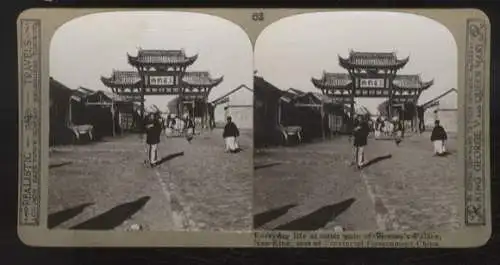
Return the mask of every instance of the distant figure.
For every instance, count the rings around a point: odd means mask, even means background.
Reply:
[[[379,139],[381,135],[381,133],[383,129],[383,124],[384,124],[383,120],[381,116],[378,116],[375,122],[375,139]]]
[[[147,139],[146,139],[148,147],[148,160],[144,161],[152,167],[156,166],[158,160],[158,145],[160,142],[160,138],[162,130],[162,126],[159,112],[149,115],[149,118],[146,124],[146,131]]]
[[[239,130],[236,125],[232,121],[232,119],[229,115],[227,118],[227,122],[224,128],[223,135],[223,137],[225,141],[225,151],[233,153],[239,151],[239,146],[237,141],[237,137],[239,137]]]
[[[420,133],[423,133],[425,130],[424,114],[424,110],[423,107],[419,106],[418,108],[417,106],[417,111],[418,125],[418,129]]]
[[[444,155],[446,152],[446,146],[447,134],[445,130],[440,124],[439,120],[435,120],[435,125],[432,131],[430,139],[434,146],[434,154],[440,156]]]
[[[184,125],[184,129],[186,133],[186,139],[190,144],[194,136],[195,124],[192,118],[188,115],[186,115],[185,118]]]
[[[353,132],[354,141],[353,146],[353,157],[354,162],[359,169],[365,164],[364,148],[367,144],[367,140],[369,133],[369,128],[367,122],[363,120],[363,116],[358,116],[356,121],[354,125]]]
[[[403,134],[404,133],[403,130],[404,130],[403,125],[403,121],[396,117],[395,117],[393,121],[393,125],[394,138],[396,145],[398,145],[402,142]]]

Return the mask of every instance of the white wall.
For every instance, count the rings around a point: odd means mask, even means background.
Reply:
[[[447,132],[458,132],[458,98],[456,92],[451,92],[439,100],[439,105],[429,108],[425,111],[424,115],[425,123],[426,127],[433,128],[435,119],[440,120],[440,123],[444,128]],[[433,113],[437,109],[437,114]]]
[[[228,96],[230,101],[219,105],[215,107],[214,114],[215,122],[224,124],[228,115],[232,117],[232,119],[236,125],[240,128],[245,129],[249,129],[253,128],[253,92],[243,87],[232,94]],[[227,108],[225,111],[225,106]]]

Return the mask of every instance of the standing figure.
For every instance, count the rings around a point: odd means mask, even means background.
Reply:
[[[403,135],[403,126],[402,121],[395,117],[395,119],[393,121],[393,130],[395,143],[399,146],[400,142],[401,143]]]
[[[233,153],[239,151],[239,146],[237,141],[237,137],[239,137],[239,130],[236,125],[232,121],[232,119],[229,115],[227,118],[227,122],[224,128],[223,135],[223,137],[225,141],[225,151]]]
[[[184,128],[186,135],[186,140],[190,143],[194,136],[195,124],[192,118],[188,115],[186,115],[185,118],[184,124]]]
[[[430,140],[433,144],[434,148],[434,154],[440,156],[444,155],[446,152],[446,146],[447,134],[445,130],[440,124],[439,120],[435,120],[435,125],[432,131]]]
[[[375,122],[375,139],[379,139],[382,131],[383,121],[381,117],[382,116],[378,116]]]
[[[369,133],[368,123],[364,121],[362,116],[358,116],[355,125],[354,123],[353,133],[354,141],[353,146],[353,150],[354,162],[359,169],[365,164],[364,148],[367,144],[367,140]]]
[[[146,139],[148,147],[148,160],[144,161],[152,167],[156,166],[157,162],[159,161],[158,156],[158,145],[160,142],[160,138],[162,130],[162,126],[160,116],[161,115],[157,112],[149,115],[149,119],[146,124],[146,131],[147,139]]]

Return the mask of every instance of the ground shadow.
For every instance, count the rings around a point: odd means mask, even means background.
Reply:
[[[243,151],[244,150],[240,147],[239,147],[234,150],[230,150],[229,152],[234,154],[235,153],[239,153]]]
[[[437,154],[434,156],[439,157],[446,157],[452,154],[452,152],[448,151],[447,151],[442,154]]]
[[[85,203],[72,208],[67,209],[54,213],[48,215],[47,224],[48,229],[51,229],[78,215],[79,214],[86,208],[94,204],[95,203]]]
[[[177,153],[176,153],[165,156],[159,160],[156,164],[157,165],[161,165],[163,163],[173,159],[177,157],[185,155],[184,154],[184,152],[179,152]]]
[[[270,163],[261,165],[256,165],[254,166],[254,170],[255,170],[271,167],[278,165],[280,165],[283,163],[279,162],[272,162],[274,163]]]
[[[75,226],[69,229],[86,230],[109,230],[121,225],[124,221],[128,219],[134,214],[140,210],[150,200],[150,196],[144,196],[132,202],[130,202],[117,206],[106,212],[100,215],[95,217]]]
[[[292,208],[297,206],[297,204],[290,204],[281,207],[269,210],[265,212],[254,215],[253,221],[254,227],[255,228],[257,228],[269,222],[270,221],[275,219],[285,214]]]
[[[328,223],[333,220],[338,216],[349,208],[355,200],[353,197],[342,202],[335,204],[325,206],[317,210],[310,214],[298,219],[292,221],[283,225],[277,227],[273,230],[286,230],[290,231],[303,230],[307,231],[316,230],[324,227]]]
[[[62,162],[64,163],[54,164],[49,165],[49,169],[61,167],[67,165],[72,164],[72,162]]]
[[[392,155],[390,154],[388,155],[380,156],[370,160],[366,163],[364,164],[362,168],[365,168],[381,161],[392,158]]]

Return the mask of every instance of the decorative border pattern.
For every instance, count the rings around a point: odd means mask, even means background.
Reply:
[[[20,109],[19,122],[20,147],[19,162],[19,217],[18,221],[19,225],[28,226],[38,226],[40,223],[41,159],[41,123],[42,113],[41,80],[41,19],[22,19],[20,22],[20,48],[19,79],[20,83],[19,102]]]
[[[485,98],[484,93],[487,93],[486,80],[487,73],[486,64],[487,34],[487,25],[485,20],[481,19],[468,19],[466,33],[466,60],[465,83],[465,100],[464,104],[465,110],[464,120],[465,142],[465,164],[465,224],[468,226],[481,226],[486,225],[486,203],[485,162],[486,156],[485,149],[487,145],[485,140],[485,112],[489,106],[485,106]]]

